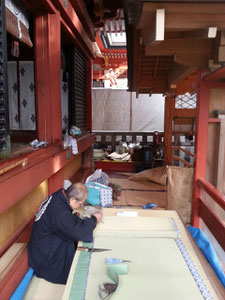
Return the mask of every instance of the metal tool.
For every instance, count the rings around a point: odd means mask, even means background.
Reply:
[[[99,248],[95,248],[83,247],[77,247],[77,250],[91,252],[100,252],[107,251],[111,251],[112,249]]]
[[[112,258],[105,258],[105,263],[109,265],[123,263],[127,262],[131,262],[131,260],[127,260]]]

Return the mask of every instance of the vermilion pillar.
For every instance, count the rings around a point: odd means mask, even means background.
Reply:
[[[210,95],[210,90],[208,82],[202,80],[202,76],[200,73],[200,84],[199,88],[197,104],[196,127],[195,155],[194,183],[194,192],[193,207],[192,218],[193,226],[199,227],[198,208],[198,199],[200,195],[200,189],[196,182],[200,178],[205,179],[206,173],[207,148],[208,128],[209,105]]]
[[[60,14],[59,13],[41,15],[35,19],[35,68],[36,90],[37,116],[37,124],[38,136],[40,140],[46,140],[50,142],[58,141],[62,140],[61,104],[61,79],[60,81],[61,51]]]
[[[35,18],[35,65],[36,87],[37,118],[37,128],[39,140],[44,140],[51,142],[62,141],[61,93],[61,41],[60,18],[59,11],[54,14],[47,14],[39,16]],[[60,188],[62,186],[63,178],[61,170],[48,179],[48,193],[50,194]]]

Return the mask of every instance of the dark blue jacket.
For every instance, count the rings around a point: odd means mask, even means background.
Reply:
[[[83,220],[76,215],[72,215],[72,209],[68,203],[62,189],[49,196],[44,202],[43,202],[36,216],[32,231],[31,237],[28,246],[28,260],[29,264],[34,270],[37,277],[41,277],[51,282],[61,284],[65,284],[68,276],[76,249],[75,241],[76,242],[80,240],[86,242],[92,242],[93,236],[93,231],[96,225],[96,219],[94,216]]]

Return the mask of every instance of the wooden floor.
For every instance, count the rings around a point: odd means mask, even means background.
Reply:
[[[166,209],[166,204],[167,188],[164,186],[148,181],[135,181],[129,180],[129,176],[133,173],[106,172],[110,178],[110,182],[119,185],[121,188],[121,195],[117,199],[113,201],[113,206],[128,206],[141,207],[149,203],[156,204],[158,209]]]

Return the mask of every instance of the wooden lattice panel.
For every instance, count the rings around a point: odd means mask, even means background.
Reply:
[[[178,95],[175,99],[175,108],[178,109],[192,109],[196,108],[197,100],[197,95],[196,93],[192,94],[187,93],[183,95]]]

